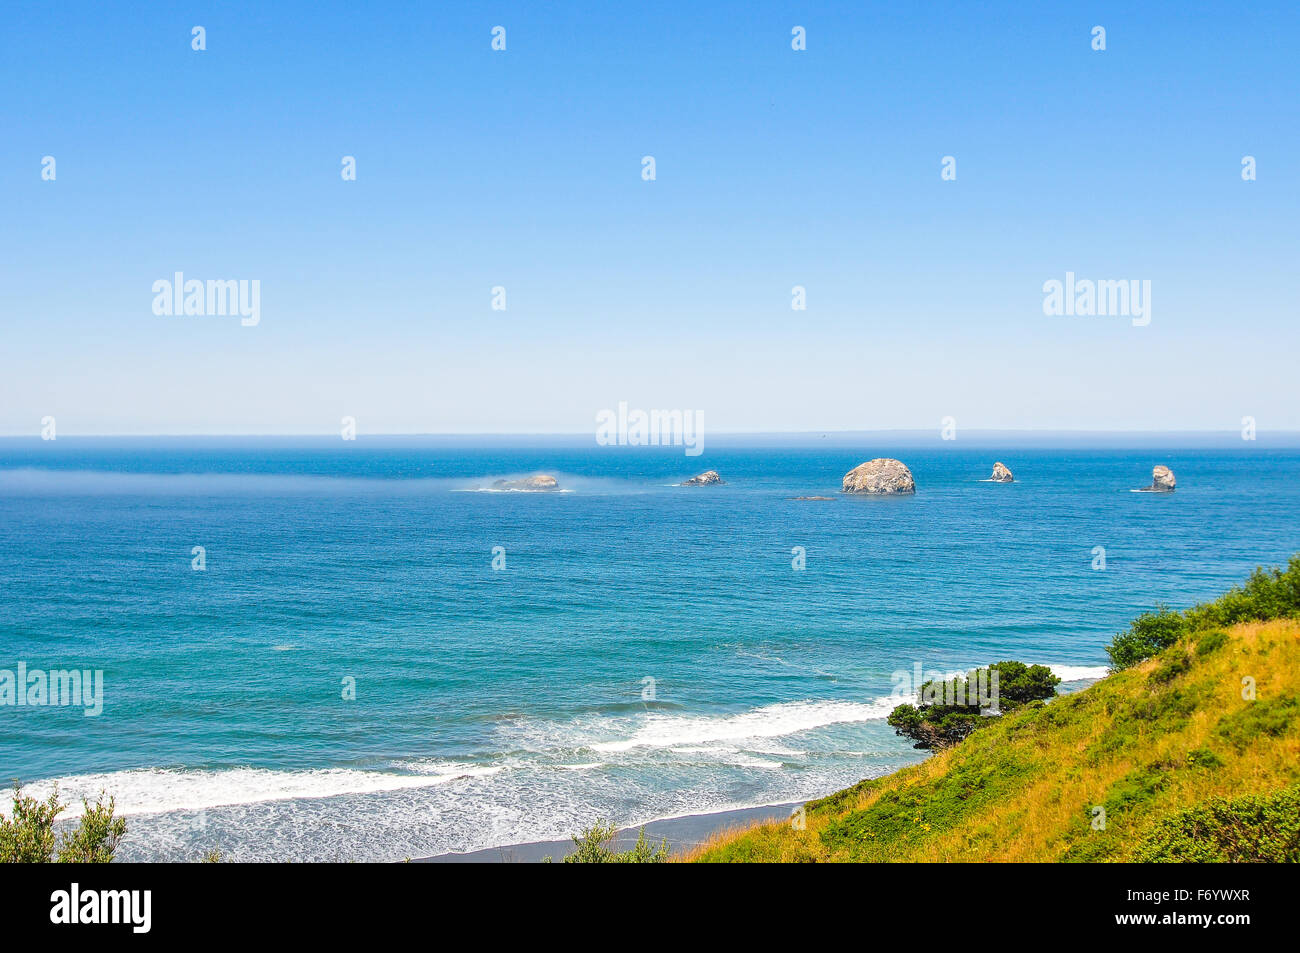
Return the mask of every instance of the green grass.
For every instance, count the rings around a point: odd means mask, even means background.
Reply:
[[[1297,861],[1300,773],[1300,596],[1300,559],[1293,558],[1286,572],[1259,572],[1221,599],[1178,614],[1167,610],[1142,617],[1113,643],[1116,671],[1086,690],[1012,712],[920,764],[806,804],[804,829],[769,823],[716,838],[685,859],[710,862],[965,861]]]

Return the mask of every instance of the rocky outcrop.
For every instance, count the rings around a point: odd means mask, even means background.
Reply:
[[[682,486],[703,486],[721,484],[724,482],[716,470],[708,470],[693,477],[687,480],[683,481]]]
[[[1158,465],[1153,468],[1151,491],[1167,492],[1172,491],[1176,488],[1176,480],[1173,471],[1168,467],[1164,465]]]
[[[1014,477],[1011,471],[1002,462],[995,462],[990,479],[992,481],[1006,483],[1014,482]]]
[[[901,461],[891,458],[877,458],[859,465],[844,476],[842,490],[846,493],[881,495],[911,494],[915,492],[915,484],[911,471]]]
[[[498,480],[493,483],[493,488],[503,490],[532,491],[551,491],[559,489],[558,481],[554,477],[547,474],[540,474],[519,480]]]

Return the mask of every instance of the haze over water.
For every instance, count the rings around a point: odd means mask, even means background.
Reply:
[[[1293,446],[1140,437],[974,440],[834,437],[756,438],[707,442],[700,458],[667,449],[597,447],[559,440],[391,438],[135,439],[0,440],[0,667],[104,669],[104,714],[87,719],[78,708],[0,708],[0,772],[43,791],[55,779],[67,798],[107,790],[130,817],[122,858],[190,859],[215,846],[232,859],[396,859],[570,835],[598,818],[627,822],[818,796],[922,757],[883,723],[896,670],[947,673],[1006,658],[1049,664],[1071,679],[1101,675],[1108,639],[1142,609],[1202,601],[1300,549],[1300,451]],[[840,497],[840,478],[857,462],[898,455],[913,469],[919,492],[901,500]],[[540,470],[557,475],[564,493],[470,492]],[[1179,479],[1175,494],[1136,494],[1156,463],[1170,464]],[[688,489],[671,485],[708,467],[722,472],[725,486]],[[996,458],[1015,471],[1016,484],[984,483]],[[194,546],[205,547],[206,570],[191,569]],[[806,569],[792,569],[793,547],[805,547]],[[505,548],[505,570],[491,569],[495,546]],[[1106,570],[1093,570],[1095,546],[1105,547]],[[347,677],[355,678],[356,700],[340,697]]]

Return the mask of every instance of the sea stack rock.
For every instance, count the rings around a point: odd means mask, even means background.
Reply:
[[[1176,484],[1175,476],[1172,470],[1164,465],[1158,465],[1153,468],[1151,491],[1168,492],[1175,490]]]
[[[844,476],[842,490],[846,493],[881,495],[911,494],[915,492],[915,484],[911,471],[901,461],[891,458],[876,458],[858,466]]]
[[[498,480],[494,482],[493,487],[499,489],[526,491],[551,491],[559,489],[558,482],[552,475],[540,474],[520,480]]]
[[[681,486],[703,486],[721,484],[724,482],[716,470],[708,470],[684,481]]]
[[[990,479],[994,482],[1000,482],[1007,483],[1014,482],[1014,477],[1011,471],[1002,462],[995,462]]]

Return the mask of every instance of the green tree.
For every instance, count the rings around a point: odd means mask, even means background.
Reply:
[[[906,704],[897,706],[887,718],[887,723],[901,736],[912,739],[918,749],[942,749],[956,744],[982,725],[991,717],[1029,703],[1053,697],[1060,680],[1046,667],[1009,660],[998,662],[945,682],[927,681],[920,688],[918,705]],[[992,686],[995,673],[997,680],[997,693],[993,698]],[[986,697],[982,698],[977,686],[986,685]]]

